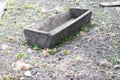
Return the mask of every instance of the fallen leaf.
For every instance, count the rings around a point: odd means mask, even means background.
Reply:
[[[105,60],[104,60],[100,62],[100,65],[105,66],[111,67],[113,65],[109,62],[108,61],[106,58]]]
[[[9,50],[2,50],[4,51],[2,53],[6,54],[10,54],[12,52]]]
[[[19,71],[24,70],[28,70],[32,68],[33,67],[29,64],[22,61],[17,61],[14,65],[16,70]]]
[[[43,52],[41,53],[41,57],[47,57],[51,54],[49,54],[49,49],[47,49],[43,50]]]

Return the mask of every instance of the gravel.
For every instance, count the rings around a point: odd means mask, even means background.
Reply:
[[[120,69],[114,69],[115,65],[119,65],[120,63],[119,61],[120,57],[120,43],[119,45],[120,37],[120,23],[120,14],[120,7],[104,7],[104,8],[99,6],[99,2],[101,2],[106,1],[104,0],[98,0],[100,1],[94,0],[16,0],[13,2],[9,2],[6,8],[6,9],[5,13],[3,17],[0,21],[0,28],[1,26],[0,33],[0,67],[0,77],[3,78],[14,78],[13,80],[16,80],[24,78],[24,80],[119,80],[120,78]],[[40,56],[42,52],[46,50],[47,49],[38,49],[34,47],[33,49],[30,49],[30,46],[27,45],[26,42],[23,32],[23,29],[27,27],[28,25],[35,24],[39,23],[42,19],[46,19],[47,17],[51,15],[52,12],[48,12],[44,14],[41,14],[39,10],[43,8],[47,10],[53,10],[57,7],[62,7],[66,9],[70,7],[74,7],[89,8],[93,13],[91,24],[92,25],[86,25],[85,27],[85,31],[83,31],[79,33],[75,36],[73,40],[70,40],[62,44],[54,49],[56,50],[54,55],[49,55],[46,57]],[[24,76],[25,71],[27,70],[15,71],[13,68],[12,64],[19,61],[20,61],[31,64],[33,68],[29,69],[29,73],[30,71],[32,76],[28,77]],[[14,56],[17,54],[22,52],[26,55],[19,59]],[[105,65],[103,67],[100,62],[104,60],[112,66],[109,67]],[[67,55],[62,55],[62,53],[65,49],[68,53]],[[82,61],[76,60],[78,57],[82,59]],[[107,1],[116,1],[118,0],[105,0]],[[6,45],[10,47],[6,48]],[[5,44],[4,48],[6,49],[2,49]],[[104,64],[106,64],[105,61]]]

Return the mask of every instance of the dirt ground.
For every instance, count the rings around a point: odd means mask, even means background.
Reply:
[[[5,13],[0,21],[0,76],[0,80],[120,80],[120,34],[120,7],[101,7],[99,6],[99,2],[106,1],[104,0],[51,0],[10,0],[7,5],[6,10],[5,8]],[[32,24],[36,24],[50,16],[68,9],[71,7],[75,7],[84,8],[90,9],[93,13],[91,20],[91,24],[85,26],[84,30],[80,31],[72,40],[70,39],[59,46],[55,48],[51,49],[41,49],[36,45],[34,45],[31,49],[26,43],[26,42],[23,31],[26,27]],[[107,1],[116,1],[118,0],[105,0]]]

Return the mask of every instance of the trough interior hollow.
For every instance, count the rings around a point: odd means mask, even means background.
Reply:
[[[70,22],[72,21],[87,11],[88,10],[80,10],[82,9],[78,10],[76,9],[72,9],[68,11],[63,13],[57,14],[53,16],[49,17],[45,20],[41,21],[39,24],[31,26],[31,28],[32,28],[42,31],[48,32],[60,26]]]

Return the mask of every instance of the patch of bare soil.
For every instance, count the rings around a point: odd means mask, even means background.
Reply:
[[[104,8],[99,6],[99,2],[105,1],[103,0],[99,1],[95,0],[10,0],[7,5],[5,13],[3,17],[0,21],[0,75],[0,79],[3,80],[119,80],[120,78],[120,34],[120,7],[104,7]],[[93,13],[92,19],[91,20],[91,24],[87,25],[78,33],[73,38],[57,47],[52,49],[40,49],[36,44],[32,47],[27,45],[24,37],[23,30],[25,28],[29,25],[38,23],[42,20],[45,19],[50,16],[61,12],[66,10],[71,7],[75,7],[86,8],[90,9]],[[108,1],[114,1],[112,0],[105,0]]]

